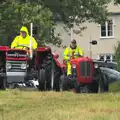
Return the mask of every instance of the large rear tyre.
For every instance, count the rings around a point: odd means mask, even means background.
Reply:
[[[38,80],[39,86],[38,87],[39,91],[45,91],[46,89],[46,77],[45,70],[44,69],[40,69],[39,72]]]
[[[67,76],[63,75],[60,77],[60,91],[67,91],[68,89],[67,78],[68,80]]]
[[[93,81],[91,85],[90,84],[90,89],[92,93],[98,93],[99,84],[98,81],[94,80]]]
[[[6,79],[4,77],[0,77],[0,90],[6,90]]]
[[[43,62],[41,66],[43,66],[41,67],[45,70],[46,84],[46,88],[47,90],[51,90],[60,91],[60,70],[58,66],[57,66],[52,54],[48,54],[48,55]]]
[[[77,85],[76,88],[76,93],[91,93],[89,85],[85,84],[87,85]]]
[[[103,79],[104,85],[104,92],[108,92],[109,90],[109,80],[108,76],[104,74],[104,81]]]

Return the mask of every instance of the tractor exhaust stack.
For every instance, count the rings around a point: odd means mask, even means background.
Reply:
[[[32,60],[33,56],[32,43],[33,30],[33,23],[31,23],[30,26],[30,57]]]

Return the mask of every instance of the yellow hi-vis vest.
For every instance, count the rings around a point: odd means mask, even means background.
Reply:
[[[76,49],[72,49],[71,47],[67,47],[64,52],[64,59],[65,61],[69,61],[71,57],[72,58],[77,58],[81,56],[84,56],[84,54],[83,50],[79,47],[77,45]]]

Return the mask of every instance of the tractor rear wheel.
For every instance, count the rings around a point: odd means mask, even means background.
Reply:
[[[46,77],[45,70],[44,69],[40,69],[39,71],[38,82],[39,84],[38,89],[41,91],[45,91],[46,89]]]
[[[94,93],[103,93],[104,92],[103,85],[103,80],[101,78],[98,80],[94,80],[90,87],[91,88],[91,92]]]
[[[60,70],[58,68],[58,66],[57,66],[52,54],[49,54],[45,59],[45,61],[44,59],[42,64],[43,65],[41,65],[44,70],[45,70],[46,84],[46,89],[49,90],[53,89],[57,91],[60,91],[60,84],[59,86],[60,82]]]
[[[90,84],[90,89],[92,93],[98,93],[99,84],[98,81],[94,80],[93,81],[91,85]]]
[[[104,77],[103,83],[104,81],[104,92],[108,92],[109,90],[109,80],[108,76],[104,74],[103,78]]]
[[[67,78],[68,80],[67,76],[63,75],[60,77],[60,89],[61,91],[65,91],[68,90]]]
[[[91,92],[90,89],[89,85],[85,84],[87,85],[76,85],[76,93],[90,93]]]
[[[102,93],[110,91],[109,90],[109,80],[107,76],[103,73],[101,72],[102,73],[99,81],[98,92]]]
[[[6,90],[6,79],[4,77],[0,77],[0,90]]]

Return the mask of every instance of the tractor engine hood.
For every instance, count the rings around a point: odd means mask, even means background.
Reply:
[[[71,64],[74,63],[78,63],[82,61],[94,62],[93,61],[91,58],[85,57],[81,57],[79,58],[73,59],[71,60]]]
[[[8,51],[6,53],[6,60],[28,60],[28,54],[26,50],[18,49],[8,49]]]
[[[77,77],[78,82],[81,83],[91,83],[93,78],[94,68],[93,60],[91,58],[85,57],[80,57],[82,58],[78,58],[71,60],[71,64],[72,68],[76,69]]]

